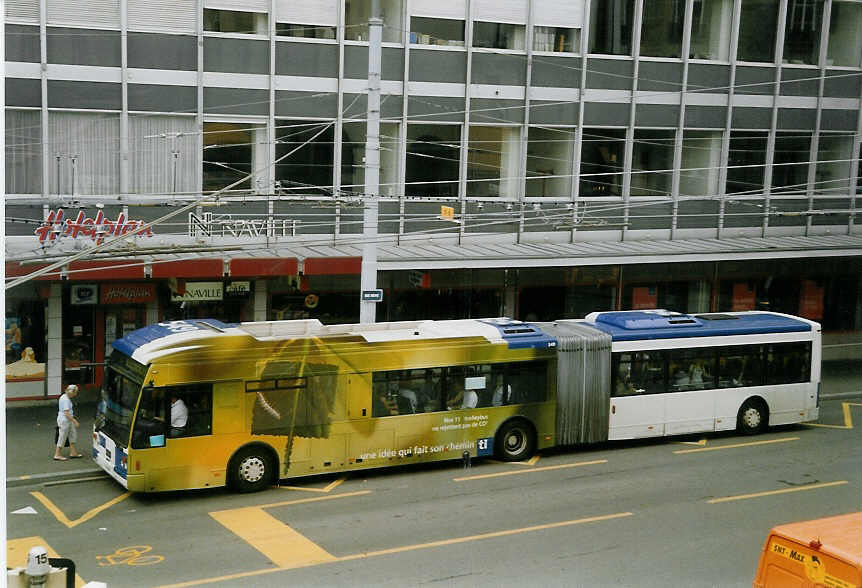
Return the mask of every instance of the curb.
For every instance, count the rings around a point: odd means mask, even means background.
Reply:
[[[104,475],[106,479],[110,478],[106,472],[100,468],[71,470],[63,472],[57,472],[27,475],[20,476],[6,479],[6,488],[40,484],[59,481],[70,480],[86,476]]]

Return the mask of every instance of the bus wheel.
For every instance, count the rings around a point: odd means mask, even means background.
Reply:
[[[518,461],[529,459],[535,451],[536,440],[533,428],[526,420],[513,420],[504,424],[497,433],[495,441],[495,451],[497,458],[506,461]]]
[[[265,488],[273,478],[272,462],[267,452],[259,447],[246,447],[238,452],[232,459],[229,466],[229,473],[231,477],[232,487],[239,492],[244,493],[259,491]]]
[[[768,409],[762,400],[751,398],[744,402],[738,413],[737,428],[741,433],[749,435],[760,433],[765,430],[768,422]]]

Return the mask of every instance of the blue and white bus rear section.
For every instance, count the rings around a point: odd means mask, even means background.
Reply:
[[[128,466],[128,453],[126,448],[118,447],[112,439],[99,431],[94,431],[93,436],[93,458],[97,465],[100,467],[124,487],[128,488],[127,480]]]
[[[658,371],[664,362],[664,390],[631,389],[630,394],[611,391],[608,439],[613,440],[730,430],[737,429],[742,408],[752,403],[765,409],[768,420],[764,425],[773,426],[817,420],[819,413],[819,395],[821,340],[821,328],[818,323],[792,316],[767,312],[712,313],[688,315],[660,310],[590,313],[585,322],[611,335],[613,366],[624,365],[623,358],[655,358],[649,368]],[[698,352],[715,358],[711,369],[720,369],[724,355],[739,356],[751,353],[750,359],[764,370],[758,385],[748,386],[729,377],[723,379],[713,372],[710,386],[696,387],[674,384],[671,357]],[[770,379],[766,374],[767,354],[780,349],[803,350],[792,357],[804,357],[806,366],[795,366],[801,375],[781,378],[781,373]],[[619,375],[612,373],[611,386],[618,386]]]

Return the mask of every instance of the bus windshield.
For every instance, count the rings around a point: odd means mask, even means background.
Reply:
[[[100,416],[97,420],[96,429],[111,437],[118,445],[127,446],[129,439],[133,414],[135,409],[142,384],[141,380],[131,377],[125,370],[137,372],[143,375],[145,367],[118,353],[114,352],[110,357],[106,368],[105,381],[102,400],[99,407]]]

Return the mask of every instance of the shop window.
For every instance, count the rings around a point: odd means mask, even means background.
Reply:
[[[594,128],[583,130],[580,176],[580,196],[620,196],[622,192],[622,175],[624,167],[624,156],[626,131],[622,129],[607,129]]]
[[[345,0],[345,39],[356,41],[368,41],[368,21],[371,16],[372,0]],[[400,43],[403,37],[402,0],[379,0],[380,10],[380,17],[383,21],[382,40],[385,42]]]
[[[454,19],[433,18],[412,16],[410,20],[410,44],[464,47],[465,43],[465,21]]]
[[[313,122],[298,120],[276,120],[276,149],[275,178],[282,190],[290,194],[331,194],[333,182],[334,138],[334,126],[329,121]]]
[[[469,137],[467,171],[468,176],[467,195],[478,197],[495,197],[514,198],[517,194],[520,172],[520,127],[506,127],[471,125]]]
[[[208,32],[234,33],[247,34],[267,34],[267,14],[263,13],[209,9],[204,9],[204,30]]]
[[[823,0],[789,0],[787,10],[787,16],[784,40],[783,61],[787,63],[810,64],[814,65],[818,63],[823,11],[824,5]]]
[[[94,375],[93,369],[95,361],[95,305],[78,305],[69,299],[74,297],[74,293],[64,296],[63,321],[62,330],[63,376],[65,384],[73,384],[84,385],[92,382]],[[83,286],[72,286],[77,289]]]
[[[685,130],[683,134],[682,157],[682,168],[680,172],[680,194],[687,195],[709,196],[718,194],[722,131],[691,131]]]
[[[326,39],[334,40],[336,37],[336,27],[332,26],[302,24],[298,23],[276,23],[276,35],[281,36],[299,38]]]
[[[483,48],[525,50],[525,29],[524,25],[476,21],[473,24],[473,47]]]
[[[341,190],[358,193],[365,193],[365,157],[367,125],[366,121],[354,122],[345,121],[342,127],[341,186]],[[379,131],[380,151],[380,157],[379,194],[387,196],[395,196],[397,184],[397,164],[399,152],[399,125],[395,123],[381,123]]]
[[[259,136],[266,132],[264,128],[250,124],[210,122],[204,124],[203,151],[203,174],[202,183],[203,191],[208,192],[224,189],[238,181],[243,180],[231,188],[232,191],[249,191],[255,187],[262,188],[257,181],[252,181],[251,174],[260,170],[262,162],[266,160],[265,143],[258,140]]]
[[[271,320],[318,319],[324,324],[348,324],[357,323],[359,318],[359,301],[354,289],[349,291],[345,281],[345,291],[335,292],[323,290],[314,290],[306,292],[296,292],[274,293],[271,298]],[[330,276],[329,279],[334,283],[340,282],[340,277]],[[351,277],[351,285],[354,281],[358,286],[358,276]]]
[[[571,197],[571,185],[574,137],[573,129],[566,128],[529,127],[527,143],[526,196]]]
[[[728,61],[729,45],[732,16],[732,0],[694,0],[693,7],[691,36],[690,41],[690,57],[695,59]]]
[[[407,132],[405,191],[407,196],[452,197],[457,196],[460,171],[460,157],[461,125],[408,124]]]
[[[805,193],[808,183],[808,162],[810,158],[810,149],[811,133],[795,132],[782,133],[778,132],[775,139],[774,160],[772,179],[772,191],[776,193]]]
[[[851,0],[833,0],[831,10],[827,56],[827,65],[858,67],[862,64],[862,37],[859,33],[862,28],[862,3]]]
[[[615,55],[632,55],[632,34],[634,15],[634,0],[592,0],[590,10],[590,28],[589,53]]]
[[[742,0],[739,30],[737,59],[741,61],[762,62],[772,62],[776,59],[774,55],[777,31],[779,0]]]
[[[672,188],[673,162],[675,131],[651,130],[635,129],[632,157],[631,196],[666,196],[670,194]]]
[[[580,51],[581,30],[576,28],[567,28],[543,26],[535,26],[533,36],[533,50],[539,52],[559,52],[576,53]]]
[[[7,397],[31,397],[44,395],[45,368],[47,361],[46,328],[45,323],[45,304],[34,291],[27,297],[10,296],[16,291],[7,292],[5,311],[5,331],[6,393]],[[20,286],[15,290],[31,290],[28,285]]]
[[[853,146],[854,134],[821,134],[818,144],[817,163],[814,188],[817,193],[847,194],[850,188],[851,170],[851,165],[853,157]],[[857,191],[862,190],[862,182],[857,187]],[[862,171],[862,164],[858,167]]]
[[[766,160],[766,152],[768,133],[764,132],[754,132],[732,131],[730,137],[729,146],[728,167],[726,179],[726,193],[749,193],[753,194],[762,193],[764,186],[764,171]]]
[[[677,58],[681,57],[682,39],[685,11],[685,2],[681,0],[652,0],[644,7],[642,19],[640,54],[644,56]]]

